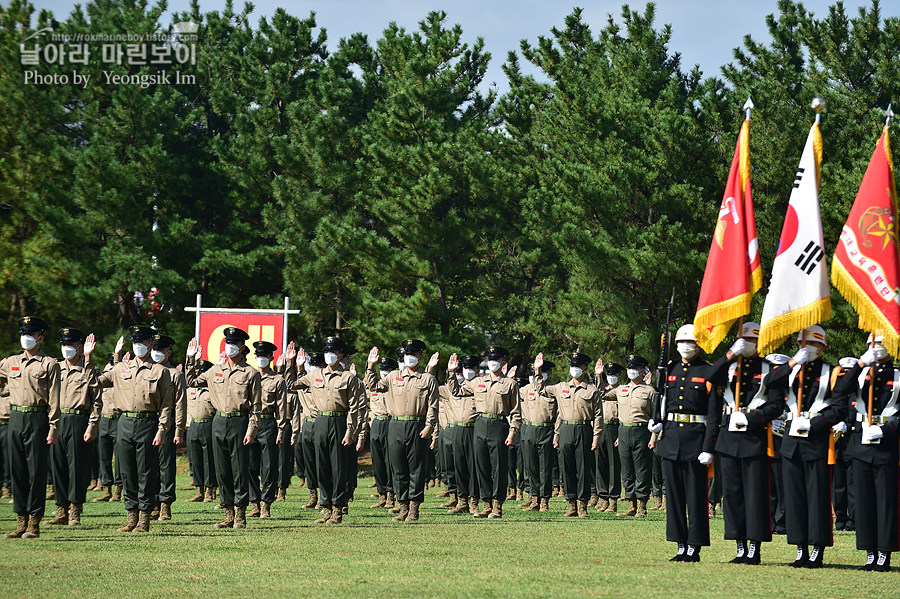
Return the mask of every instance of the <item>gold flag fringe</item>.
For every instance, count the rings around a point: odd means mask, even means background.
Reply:
[[[822,323],[830,318],[831,312],[831,304],[830,297],[825,297],[794,310],[777,316],[765,321],[761,326],[758,344],[760,355],[765,355],[777,349],[792,334],[813,325]]]
[[[848,272],[838,259],[832,261],[831,281],[839,292],[853,307],[859,316],[858,327],[862,330],[884,336],[884,344],[890,354],[896,358],[900,358],[900,335],[887,320],[882,313]]]
[[[706,307],[696,313],[694,321],[695,329],[694,333],[698,344],[706,353],[712,353],[715,349],[727,335],[733,323],[742,316],[749,314],[753,292],[750,291],[718,303]]]

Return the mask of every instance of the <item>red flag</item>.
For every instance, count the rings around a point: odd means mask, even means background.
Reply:
[[[900,248],[898,242],[897,199],[891,157],[888,127],[885,127],[876,147],[861,184],[848,219],[843,227],[832,264],[831,278],[835,286],[859,314],[859,329],[884,335],[886,348],[896,357],[900,348]]]
[[[742,125],[728,179],[723,197],[707,263],[694,322],[697,342],[708,354],[725,338],[731,325],[740,317],[749,313],[752,296],[761,286],[761,267],[759,258],[750,180],[749,139],[749,118]]]

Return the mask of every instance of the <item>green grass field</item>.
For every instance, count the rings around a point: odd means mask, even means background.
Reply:
[[[301,509],[308,490],[293,486],[286,502],[274,503],[272,520],[250,519],[246,531],[220,531],[212,528],[220,513],[212,504],[183,502],[192,495],[186,475],[180,475],[172,522],[153,522],[150,534],[116,533],[124,518],[123,503],[86,503],[81,528],[43,526],[40,540],[0,540],[0,597],[210,598],[235,597],[588,597],[795,597],[800,598],[855,597],[897,597],[900,591],[899,575],[856,572],[864,555],[856,551],[853,533],[836,532],[835,547],[826,551],[826,568],[816,571],[787,569],[795,554],[782,535],[763,547],[763,567],[725,564],[733,555],[733,543],[724,541],[721,516],[712,520],[712,546],[703,550],[701,564],[671,564],[667,560],[674,552],[674,544],[665,542],[665,513],[655,511],[644,521],[592,513],[589,519],[563,518],[564,500],[553,499],[550,514],[521,513],[514,502],[507,502],[501,522],[447,515],[434,494],[440,489],[429,489],[419,523],[393,523],[382,509],[370,509],[371,478],[361,478],[349,515],[339,527],[314,525],[315,511]],[[0,505],[0,528],[4,533],[15,527],[11,504]],[[48,501],[48,518],[56,506]]]

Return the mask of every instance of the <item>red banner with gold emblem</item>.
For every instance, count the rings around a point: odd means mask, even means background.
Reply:
[[[245,344],[252,350],[246,359],[251,366],[256,366],[255,356],[251,345],[257,341],[269,341],[279,346],[273,357],[277,360],[283,350],[281,346],[284,327],[284,315],[279,313],[268,314],[252,313],[200,313],[199,342],[203,349],[203,358],[214,363],[218,361],[220,354],[224,349],[224,329],[230,326],[234,326],[248,332],[249,338]]]
[[[831,277],[834,285],[859,314],[859,329],[884,335],[884,344],[895,357],[900,349],[900,247],[898,243],[897,198],[891,156],[888,127],[885,127],[868,166],[849,216],[842,230],[832,265]]]

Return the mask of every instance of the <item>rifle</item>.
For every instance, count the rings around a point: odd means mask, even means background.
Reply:
[[[660,423],[665,416],[662,404],[665,398],[665,391],[668,359],[670,346],[671,331],[670,331],[673,318],[674,299],[675,289],[673,288],[670,300],[668,304],[665,330],[661,336],[659,357],[657,369],[656,389],[659,394],[658,411],[659,419],[656,421]]]

